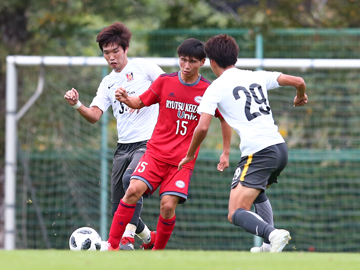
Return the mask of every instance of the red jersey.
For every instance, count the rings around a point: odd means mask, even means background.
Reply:
[[[192,139],[193,133],[198,123],[200,116],[197,112],[198,106],[205,91],[211,83],[202,76],[193,84],[187,84],[182,81],[179,71],[174,73],[160,75],[152,84],[149,89],[140,96],[141,101],[147,106],[154,104],[159,103],[159,116],[151,138],[147,144],[147,153],[157,159],[172,165],[177,166],[185,156]],[[198,155],[199,147],[196,152],[195,159],[183,166],[187,168],[193,169]]]

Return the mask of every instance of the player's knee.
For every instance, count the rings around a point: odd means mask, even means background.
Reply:
[[[137,187],[133,185],[130,185],[127,190],[124,197],[125,200],[132,204],[136,203],[141,196],[140,194],[139,196],[139,192]]]
[[[126,202],[131,204],[135,204],[141,197],[143,195],[147,188],[146,184],[138,180],[134,180],[136,181],[131,181],[131,183],[126,191],[125,195],[123,199]]]
[[[128,188],[130,184],[130,180],[133,170],[127,169],[123,175],[122,181],[123,185],[123,189],[126,191]]]
[[[228,214],[227,218],[230,223],[233,223],[232,219],[233,217],[234,212],[233,211],[229,211]]]
[[[161,203],[160,210],[161,216],[166,219],[167,219],[171,218],[174,214],[175,212],[176,204],[173,204],[175,203],[168,201],[166,201]]]

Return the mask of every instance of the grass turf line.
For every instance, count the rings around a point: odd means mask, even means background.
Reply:
[[[285,252],[273,254],[266,253],[258,254],[254,254],[247,252],[221,251],[182,251],[178,250],[152,251],[99,252],[76,252],[64,250],[24,250],[6,251],[2,250],[0,253],[0,266],[1,270],[40,270],[44,269],[59,270],[70,270],[74,269],[79,270],[105,269],[158,270],[203,270],[290,270],[317,270],[321,269],[332,270],[338,270],[342,269],[351,270],[359,269],[360,262],[360,258],[359,254],[353,253],[327,253],[305,252]]]

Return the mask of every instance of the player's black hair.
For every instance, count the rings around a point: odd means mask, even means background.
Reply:
[[[177,50],[178,56],[193,57],[201,61],[202,59],[206,58],[206,52],[205,54],[204,44],[200,41],[194,38],[192,38],[185,40],[178,48]]]
[[[101,30],[97,37],[96,42],[98,42],[99,46],[99,47],[103,52],[103,47],[112,44],[116,44],[122,47],[124,51],[129,47],[130,40],[132,35],[131,31],[122,23],[120,22],[116,22],[111,25]]]
[[[207,55],[209,59],[211,59],[215,61],[219,67],[224,68],[231,66],[236,64],[239,52],[239,47],[236,43],[234,38],[225,34],[221,34],[211,38],[206,42],[205,46],[205,50]]]

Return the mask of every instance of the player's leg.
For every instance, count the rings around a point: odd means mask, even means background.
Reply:
[[[233,213],[231,217],[229,216],[229,220],[235,225],[240,227],[253,234],[261,237],[270,242],[271,244],[270,252],[281,252],[282,250],[291,238],[289,232],[285,230],[276,229],[268,224],[262,220],[260,216],[253,212],[243,209],[245,208],[238,207]],[[234,201],[234,196],[238,196],[236,191],[232,190],[230,197],[229,209],[229,213],[231,213],[231,209],[235,209],[230,207],[232,201]]]
[[[113,216],[118,207],[120,200],[124,196],[125,192],[123,187],[122,178],[123,175],[130,162],[130,158],[129,156],[128,158],[126,145],[120,144],[118,144],[116,150],[114,154],[112,170],[111,177],[111,194],[112,210],[111,212]]]
[[[152,233],[140,217],[142,209],[143,201],[143,197],[141,197],[136,204],[135,211],[131,221],[127,226],[120,244],[120,249],[125,250],[134,249],[134,235],[136,234],[143,242],[143,248],[145,249],[150,248],[153,244],[155,240],[156,234]],[[132,153],[131,157],[131,161],[128,167],[123,176],[123,185],[125,192],[130,184],[130,179],[132,174],[134,170],[138,164],[145,151],[146,145],[145,141],[139,144],[137,148]]]
[[[157,226],[157,235],[155,243],[153,250],[161,249],[165,248],[167,243],[174,228],[176,219],[175,211],[177,204],[182,204],[186,202],[187,198],[189,185],[192,173],[192,169],[184,168],[178,172],[177,166],[167,165],[165,172],[167,173],[163,177],[161,182],[161,186],[159,192],[161,198],[160,209],[160,214]]]
[[[265,190],[267,185],[276,182],[276,179],[269,181],[274,172],[284,167],[284,162],[285,158],[278,152],[278,147],[274,145],[266,148],[252,155],[244,157],[240,160],[238,168],[235,173],[229,200],[229,212],[228,219],[235,225],[243,228],[247,231],[253,234],[264,238],[265,241],[271,241],[271,252],[280,252],[287,243],[290,238],[289,232],[282,230],[277,230],[271,225],[266,222],[257,214],[249,211],[252,204],[259,195],[262,190]]]
[[[272,207],[270,201],[266,195],[265,192],[261,192],[257,197],[254,202],[253,204],[255,209],[255,213],[256,213],[266,222],[272,226],[274,226],[273,217],[273,212]]]
[[[143,182],[139,180],[133,179],[124,196],[120,201],[119,205],[116,212],[115,212],[110,230],[108,242],[110,243],[112,248],[116,248],[119,246],[120,240],[124,232],[127,225],[131,220],[134,213],[137,202],[144,193],[149,187]]]
[[[167,168],[168,164],[160,162],[149,155],[145,151],[145,153],[141,158],[138,164],[131,177],[130,189],[133,181],[138,180],[143,182],[147,187],[146,193],[142,195],[147,197],[153,193],[159,186],[164,176],[167,175]],[[146,227],[139,233],[140,238],[144,238],[150,234],[150,242],[146,243],[146,242],[141,246],[145,249],[149,249],[152,248],[154,242],[157,235],[158,234],[154,232],[150,232]],[[140,228],[141,220],[140,218],[139,226]],[[146,229],[148,230],[146,233]]]
[[[140,214],[142,209],[143,199],[141,196],[140,199],[136,202],[136,206],[131,220],[127,225],[124,233],[120,242],[120,250],[134,250],[135,237],[135,233],[138,227],[139,219]],[[130,184],[130,179],[131,175],[135,168],[136,167],[132,168],[131,163],[130,163],[129,167],[128,167],[123,176],[123,180],[122,180],[125,193],[128,188]],[[133,165],[136,166],[137,164]]]
[[[152,233],[140,217],[142,209],[143,201],[143,197],[140,197],[136,204],[135,210],[132,218],[130,222],[127,226],[120,244],[120,250],[133,250],[134,246],[135,238],[134,240],[135,233],[143,242],[143,249],[150,249],[151,246],[153,246],[155,240],[156,234]],[[124,173],[123,184],[128,183],[125,191],[129,185],[131,173],[133,172],[133,169],[129,169]],[[129,168],[132,166],[130,164]]]
[[[266,192],[261,192],[255,200],[253,204],[255,209],[255,213],[259,215],[264,221],[272,226],[274,226],[273,217],[273,213],[271,204],[268,198],[265,193]],[[270,243],[269,241],[264,239],[262,246],[258,247],[252,247],[250,251],[254,253],[261,252],[269,252],[271,247]]]
[[[116,211],[117,211],[120,201],[123,197],[125,193],[123,182],[123,176],[130,162],[131,158],[130,154],[135,144],[117,144],[117,148],[115,152],[113,160],[113,164],[111,178],[111,188],[112,216],[114,217]],[[116,250],[119,247],[115,247]]]
[[[267,189],[274,183],[277,183],[277,178],[285,168],[287,164],[288,160],[288,149],[286,143],[283,143],[272,146],[276,153],[277,159],[276,169],[271,175],[268,181]],[[285,230],[276,230],[278,235],[274,236],[270,239],[271,245],[271,252],[281,252],[282,250],[291,238],[289,232]],[[262,204],[262,210],[268,209],[268,212],[272,214],[272,209],[269,199]],[[275,227],[273,220],[273,226]]]
[[[229,207],[228,220],[235,225],[240,227],[253,234],[265,238],[263,239],[268,239],[269,235],[274,229],[274,228],[262,220],[260,216],[250,211],[251,206],[253,202],[260,192],[260,190],[243,186],[239,183],[236,187],[231,190],[230,194],[229,203]]]
[[[175,210],[180,198],[174,195],[165,195],[161,197],[160,208],[160,213],[156,229],[157,233],[155,244],[153,250],[161,250],[165,248],[169,240],[175,226],[176,219]]]
[[[250,207],[248,202],[245,202],[247,199],[251,201],[257,196],[255,191],[259,191],[255,189],[246,187],[239,184],[237,187],[231,190],[229,202],[229,214],[228,218],[233,224],[240,227],[253,234],[261,237],[267,240],[271,243],[271,247],[270,252],[281,252],[282,250],[291,238],[288,231],[284,230],[275,229],[274,227],[263,221],[261,217],[255,213],[250,211]]]
[[[141,240],[142,238],[143,244],[139,247],[145,250],[151,250],[154,246],[156,240],[157,232],[155,231],[150,231],[146,225],[144,222],[145,228],[139,233],[137,235]],[[150,236],[149,238],[149,234],[150,232]],[[138,219],[141,220],[141,219],[142,218]]]

